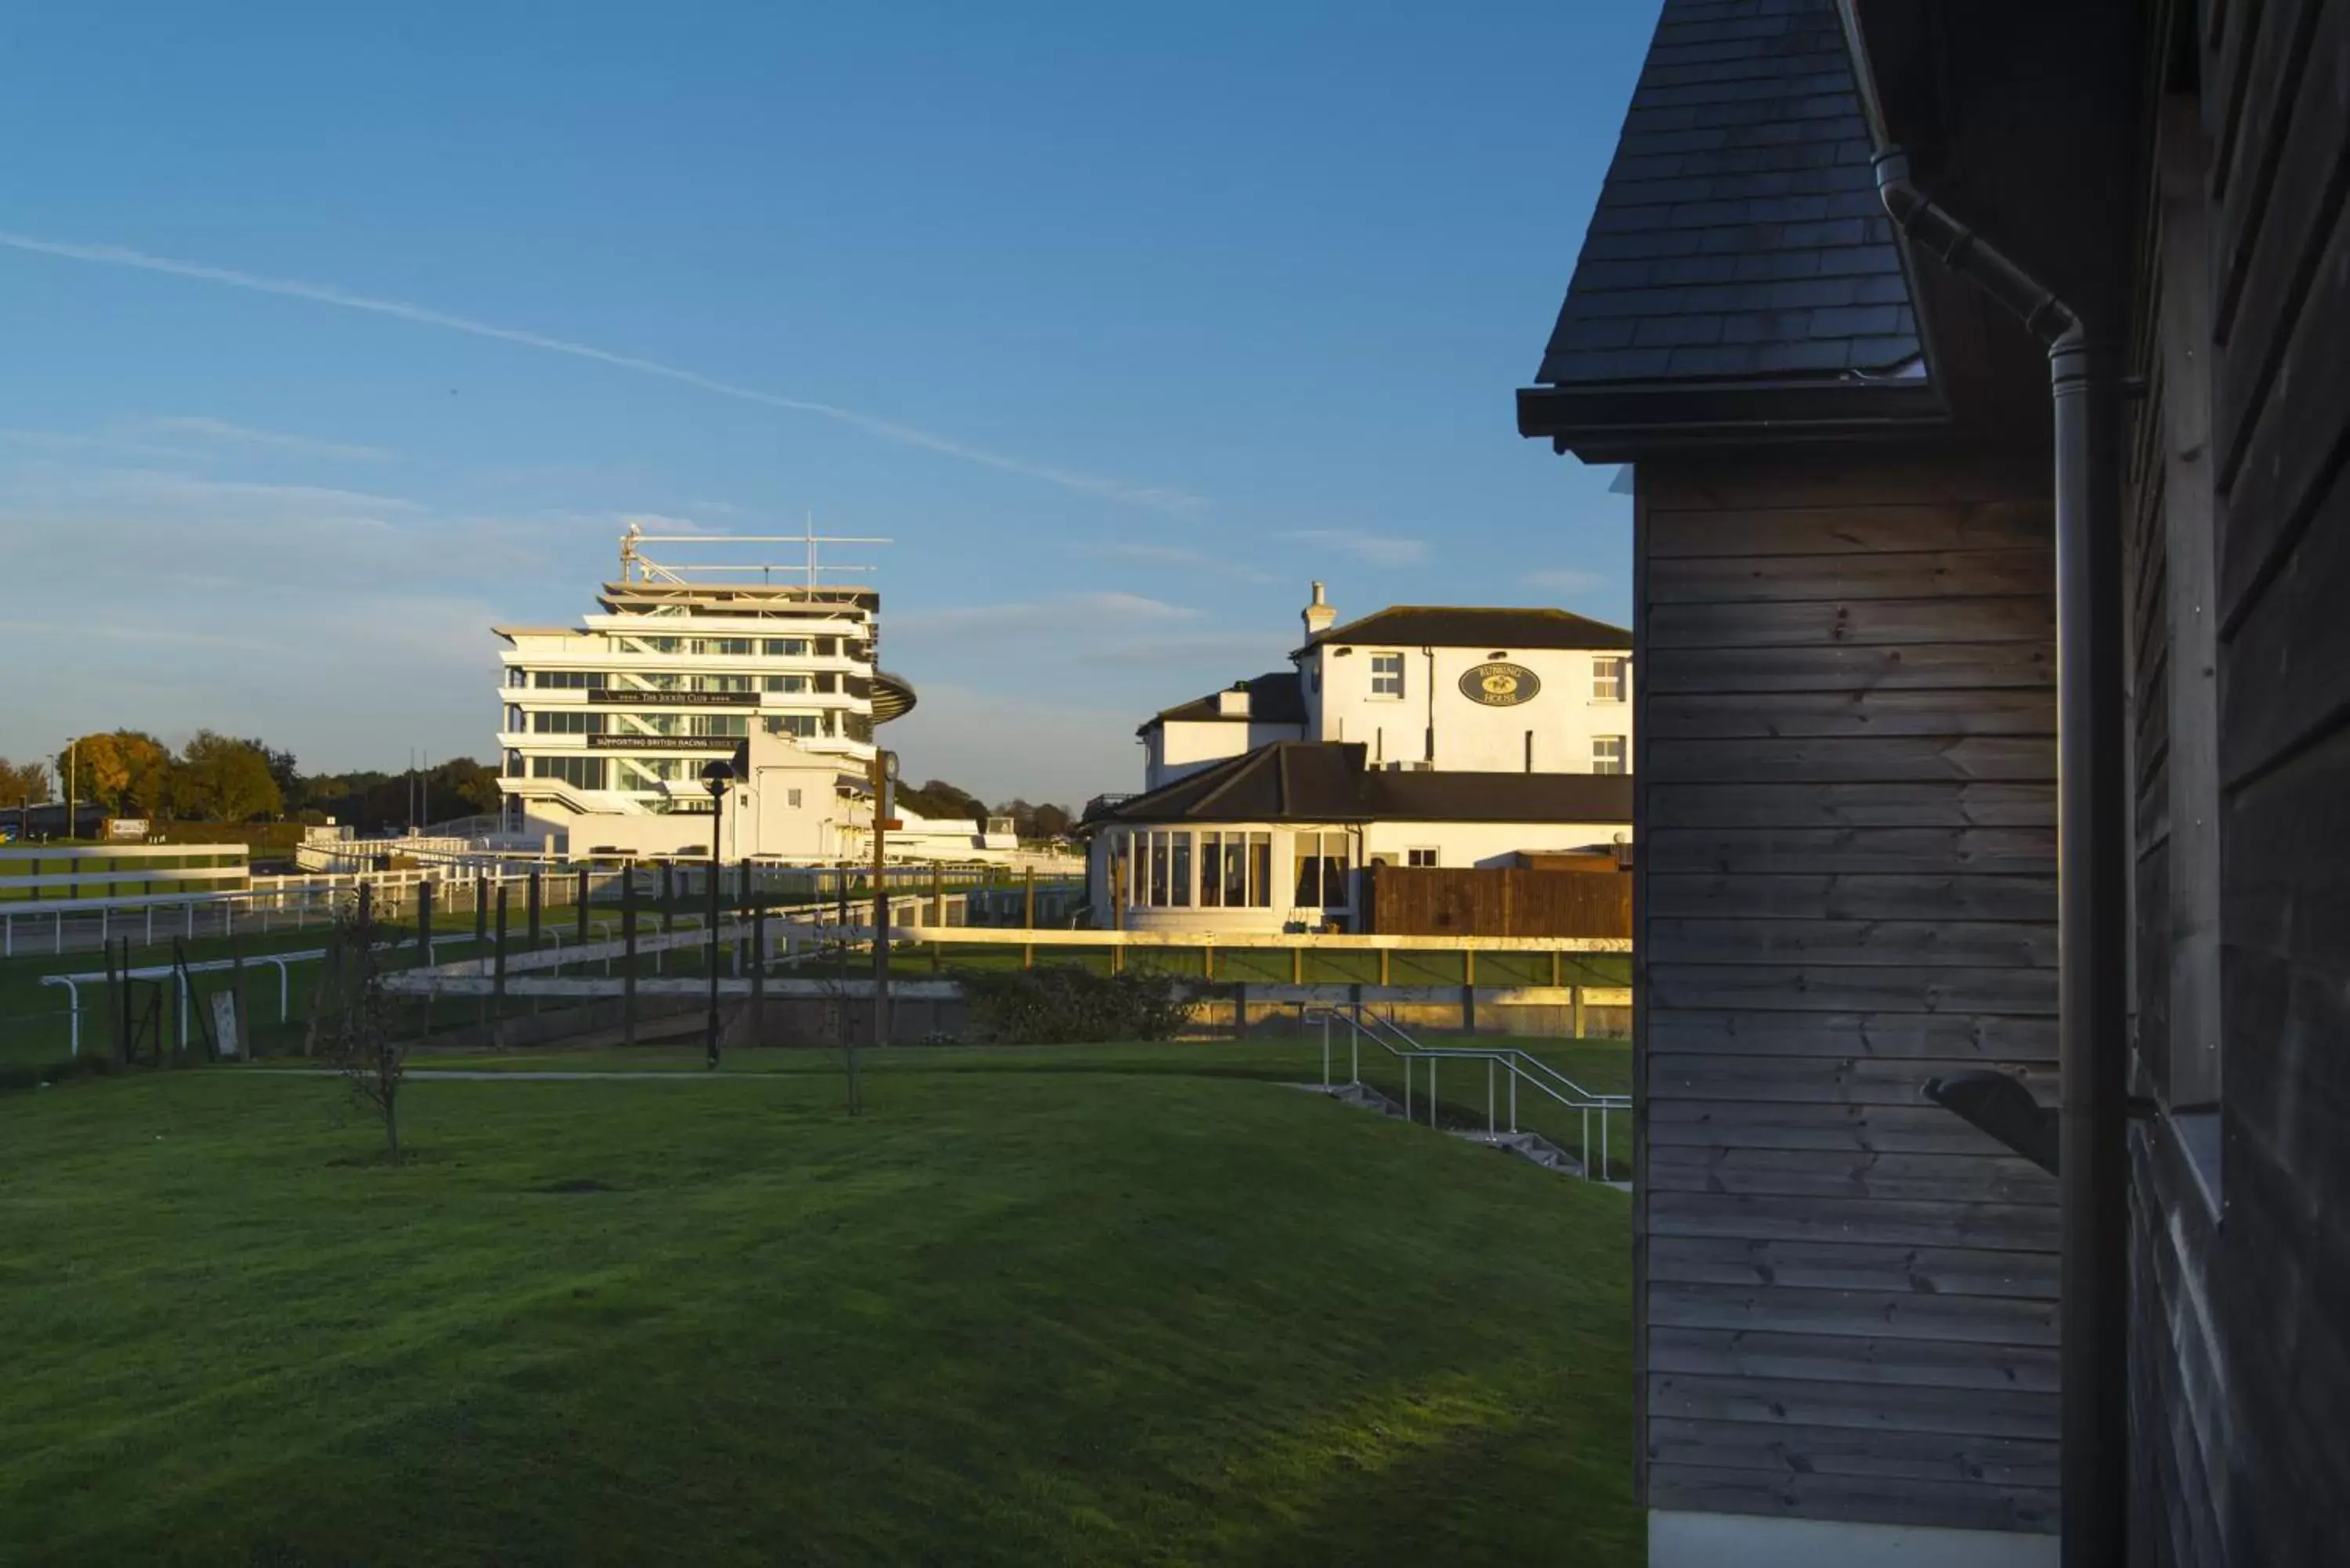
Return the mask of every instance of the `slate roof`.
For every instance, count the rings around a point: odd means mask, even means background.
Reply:
[[[1629,630],[1554,607],[1392,607],[1315,635],[1306,646],[1331,643],[1406,647],[1477,647],[1503,649],[1628,649],[1633,646]]]
[[[1420,772],[1367,768],[1366,745],[1356,742],[1281,742],[1261,747],[1150,792],[1109,806],[1091,822],[1167,823],[1320,823],[1364,821],[1630,823],[1633,781],[1629,775],[1524,773]]]
[[[1220,693],[1211,693],[1160,711],[1139,729],[1138,734],[1165,722],[1211,722],[1303,724],[1306,717],[1301,677],[1295,670],[1267,673],[1235,683],[1234,689],[1247,690],[1252,699],[1248,715],[1227,715],[1219,711]]]
[[[1834,0],[1667,0],[1537,380],[1549,386],[1679,381],[1918,379],[1923,373],[1918,329],[1891,229],[1874,189],[1871,140]]]

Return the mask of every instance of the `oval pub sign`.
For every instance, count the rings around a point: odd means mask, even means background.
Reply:
[[[1513,663],[1490,662],[1472,667],[1461,676],[1459,686],[1464,696],[1480,704],[1499,707],[1513,706],[1532,700],[1540,691],[1540,680],[1532,670]]]

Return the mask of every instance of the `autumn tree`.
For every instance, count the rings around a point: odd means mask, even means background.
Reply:
[[[37,761],[17,763],[0,757],[0,807],[11,807],[47,803],[51,797],[49,774],[46,764]]]
[[[282,811],[283,796],[264,753],[251,743],[203,729],[189,741],[178,765],[171,771],[170,796],[174,814],[182,817],[228,823],[255,820]]]
[[[109,816],[150,816],[162,814],[168,807],[172,759],[161,742],[144,732],[120,730],[85,735],[57,755],[55,768],[66,792],[78,801],[94,802]]]

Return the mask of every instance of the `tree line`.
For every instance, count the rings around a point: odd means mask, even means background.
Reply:
[[[176,753],[152,734],[131,729],[85,734],[49,760],[17,762],[0,757],[0,808],[47,804],[69,794],[78,802],[94,803],[109,816],[237,824],[286,818],[321,823],[329,816],[367,828],[406,824],[413,810],[418,824],[498,811],[501,798],[494,772],[472,759],[452,759],[420,774],[362,770],[339,774],[305,774],[292,753],[256,739],[240,739],[201,729]]]
[[[1068,834],[1076,818],[1067,807],[1048,803],[1034,804],[1017,796],[991,809],[978,796],[949,782],[933,778],[916,787],[900,783],[895,794],[899,804],[929,818],[972,818],[983,822],[990,816],[1010,816],[1018,837],[1024,841],[1057,839]]]

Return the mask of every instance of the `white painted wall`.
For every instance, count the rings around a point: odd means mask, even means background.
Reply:
[[[1439,850],[1439,867],[1458,868],[1507,865],[1517,852],[1571,850],[1614,844],[1619,835],[1628,842],[1631,828],[1629,823],[1536,824],[1377,822],[1365,826],[1366,854],[1391,857],[1397,865],[1408,864],[1408,850],[1432,846]]]
[[[1300,740],[1304,733],[1298,725],[1230,719],[1226,720],[1160,722],[1145,734],[1145,792],[1154,790],[1223,761],[1275,742]]]
[[[1444,771],[1527,772],[1528,732],[1533,732],[1533,772],[1592,773],[1594,736],[1623,736],[1628,760],[1632,721],[1632,674],[1628,663],[1624,701],[1594,698],[1594,660],[1629,656],[1607,650],[1432,649],[1324,644],[1314,647],[1301,659],[1309,719],[1308,738],[1366,743],[1374,761],[1430,761],[1429,734],[1433,727],[1435,767]],[[1497,708],[1475,701],[1461,691],[1460,680],[1471,668],[1489,662],[1510,662],[1532,670],[1541,684],[1532,700]],[[1400,698],[1372,695],[1374,655],[1401,654],[1405,689]]]

